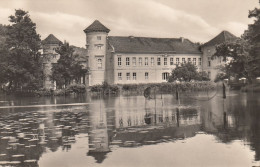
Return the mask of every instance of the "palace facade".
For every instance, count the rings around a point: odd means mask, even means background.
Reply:
[[[214,80],[218,71],[217,66],[224,63],[220,58],[212,60],[211,57],[215,51],[215,46],[226,41],[235,40],[237,37],[226,31],[224,31],[208,42],[201,46],[201,45],[192,42],[188,39],[182,37],[178,38],[158,38],[126,36],[108,36],[110,30],[97,20],[96,20],[84,30],[86,37],[86,49],[81,49],[80,55],[82,64],[89,69],[89,73],[81,78],[81,83],[83,83],[87,86],[92,86],[97,84],[101,84],[105,81],[110,84],[124,84],[147,83],[157,83],[166,82],[171,72],[178,64],[182,63],[191,62],[198,67],[198,70],[207,72],[211,80]],[[43,45],[48,46],[43,48],[43,52],[45,56],[53,58],[45,63],[45,73],[50,74],[51,64],[57,62],[59,55],[56,54],[53,48],[57,47],[57,43],[62,42],[52,35],[50,35],[43,41]],[[55,86],[56,83],[47,78],[45,84],[45,88],[49,88]],[[76,49],[78,52],[79,48]]]

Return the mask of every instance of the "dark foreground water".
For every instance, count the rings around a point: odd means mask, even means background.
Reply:
[[[24,166],[57,167],[105,166],[112,167],[154,167],[160,166],[165,167],[171,166],[184,167],[225,167],[237,167],[260,166],[260,94],[252,93],[228,92],[226,101],[222,99],[220,92],[209,101],[205,93],[182,94],[179,104],[174,95],[157,95],[157,99],[146,100],[143,96],[122,96],[101,98],[85,96],[81,97],[20,98],[1,95],[0,100],[0,166]],[[213,96],[215,92],[211,92],[208,97]]]

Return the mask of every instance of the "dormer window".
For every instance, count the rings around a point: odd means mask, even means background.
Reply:
[[[101,36],[97,36],[97,40],[101,40]]]

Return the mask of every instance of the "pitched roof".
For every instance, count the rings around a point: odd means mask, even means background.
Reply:
[[[108,33],[110,30],[97,20],[96,19],[93,23],[84,30],[85,33],[94,32],[104,32]]]
[[[58,44],[63,43],[58,39],[52,34],[51,34],[41,42],[44,44]]]
[[[117,36],[109,36],[108,39],[109,45],[113,48],[115,52],[124,53],[187,53],[185,54],[191,53],[189,54],[201,53],[199,49],[199,45],[194,43],[187,39],[181,38],[157,38],[139,37],[135,37],[131,36],[127,37]]]
[[[80,55],[77,57],[77,61],[86,61],[87,59],[87,50],[84,48],[77,47],[72,45],[72,46],[74,50],[73,54],[78,55]]]
[[[203,47],[206,46],[215,46],[215,45],[230,41],[233,41],[239,38],[227,31],[222,31],[222,32],[212,39],[204,44]]]

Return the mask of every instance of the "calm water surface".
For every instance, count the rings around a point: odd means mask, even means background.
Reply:
[[[87,96],[79,97],[22,98],[0,95],[0,166],[81,167],[89,166],[122,167],[129,166],[142,167],[165,166],[192,167],[196,166],[215,167],[224,166],[233,167],[260,166],[260,94],[255,93],[227,92],[227,99],[222,100],[220,92],[209,101],[204,93],[181,94],[180,104],[173,95],[157,95],[157,99],[148,100],[141,96],[121,96],[100,98]],[[212,91],[209,96],[216,95]]]

